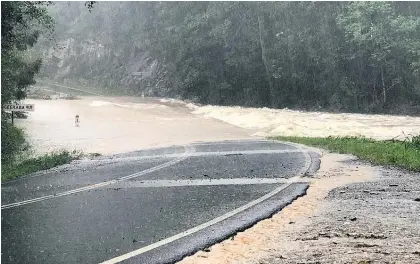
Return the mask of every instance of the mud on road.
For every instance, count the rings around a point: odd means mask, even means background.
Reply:
[[[245,263],[249,264],[316,263],[420,263],[420,174],[379,167],[374,167],[358,161],[354,156],[324,153],[320,169],[315,176],[306,196],[300,198],[271,218],[260,222],[253,227],[219,244],[184,259],[181,263],[185,264],[200,263]]]
[[[355,157],[324,153],[320,171],[316,174],[307,195],[299,199],[271,219],[266,220],[222,243],[211,247],[210,252],[199,252],[181,263],[361,263],[369,261],[379,263],[420,263],[420,226],[418,220],[420,213],[420,175],[386,168],[374,167],[355,161]],[[56,101],[27,100],[36,104],[36,110],[25,120],[19,120],[21,126],[25,127],[37,150],[43,152],[65,148],[75,149],[106,154],[126,152],[145,148],[185,144],[193,142],[252,138],[269,135],[312,136],[364,136],[379,139],[401,138],[420,130],[420,117],[348,114],[312,113],[288,110],[258,109],[237,107],[199,106],[171,100],[157,99],[94,97],[83,97],[82,100],[66,101]],[[74,117],[78,113],[81,117],[81,128],[73,127]]]

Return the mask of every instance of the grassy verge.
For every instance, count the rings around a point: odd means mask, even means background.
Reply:
[[[376,141],[371,139],[350,137],[334,138],[335,137],[321,138],[295,137],[284,137],[283,136],[270,138],[272,139],[293,142],[327,149],[335,152],[342,153],[352,154],[361,159],[366,160],[374,164],[381,165],[391,165],[406,169],[413,171],[420,172],[420,136],[415,137],[411,140],[401,141]]]
[[[79,158],[81,154],[75,155],[68,151],[61,151],[48,154],[35,158],[26,159],[19,163],[9,164],[5,162],[2,162],[1,167],[1,178],[2,182],[13,179],[17,177],[29,174],[35,172],[52,168],[61,165],[69,163],[73,160]]]

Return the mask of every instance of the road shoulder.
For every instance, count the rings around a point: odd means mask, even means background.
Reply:
[[[190,257],[185,258],[181,263],[332,263],[339,260],[343,263],[395,263],[420,263],[420,229],[418,225],[418,216],[420,212],[420,174],[404,172],[399,170],[372,166],[359,162],[354,156],[329,153],[323,153],[320,170],[316,173],[306,196],[300,198],[271,218],[260,222],[253,227],[212,247],[205,251],[201,251]]]

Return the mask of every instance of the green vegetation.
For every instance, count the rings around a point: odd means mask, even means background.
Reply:
[[[26,51],[35,44],[42,31],[47,35],[51,33],[53,29],[53,22],[47,11],[48,2],[31,2],[27,1],[17,2],[1,2],[2,13],[1,26],[1,66],[1,90],[2,94],[1,101],[2,104],[24,99],[26,95],[26,88],[35,83],[34,76],[39,70],[42,61],[38,58],[32,58]]]
[[[41,35],[46,39],[50,39],[54,30],[54,21],[48,13],[47,7],[53,3],[50,2],[32,1],[9,1],[7,2],[1,2],[1,105],[17,102],[27,97],[27,88],[31,85],[35,84],[35,75],[39,70],[41,66],[41,59],[28,52],[36,43]],[[11,115],[3,111],[3,106],[1,109],[1,156],[2,180],[12,178],[27,173],[42,169],[49,168],[69,161],[70,155],[65,151],[30,160],[21,161],[25,151],[29,149],[29,145],[25,138],[25,134],[22,129],[15,127],[9,120]],[[85,2],[90,11],[94,2]],[[19,114],[20,117],[24,117],[24,114]]]
[[[390,141],[377,141],[365,138],[345,137],[341,138],[337,137],[320,138],[298,137],[281,137],[273,137],[272,139],[287,141],[324,148],[335,152],[342,153],[352,154],[362,159],[378,165],[391,165],[410,170],[420,172],[420,136],[413,137],[411,140],[401,141],[392,140]]]
[[[179,97],[205,104],[256,106],[265,106],[277,108],[322,109],[331,111],[420,114],[420,2],[212,2],[99,2],[90,14],[82,3],[57,3],[50,8],[51,14],[57,22],[57,36],[63,47],[62,51],[52,50],[45,41],[37,47],[38,52],[49,55],[42,70],[43,76],[62,82],[69,80],[77,82],[83,80],[85,86],[107,87],[117,91],[122,95],[139,94],[145,90],[148,95]],[[132,75],[134,72],[151,74],[143,76]]]
[[[19,153],[21,151],[28,148],[28,144],[25,139],[25,135],[23,130],[14,126],[10,123],[6,121],[2,120],[1,123],[1,164],[12,163],[15,161],[16,157]]]
[[[420,114],[420,2],[171,2],[100,2],[92,9],[94,2],[50,2],[10,1],[1,3],[2,14],[1,47],[1,104],[12,103],[27,97],[27,87],[35,83],[34,75],[41,71],[43,77],[65,83],[77,82],[84,86],[110,88],[101,94],[140,94],[144,92],[149,95],[178,97],[206,104],[282,107],[353,112],[395,113]],[[376,142],[365,139],[299,139],[311,140],[337,151],[347,151],[379,164],[389,163],[417,170],[419,161],[415,140],[408,142]],[[13,167],[20,152],[28,148],[23,131],[8,123],[9,116],[2,111],[2,168]],[[42,66],[40,56],[45,60]],[[42,164],[54,164],[46,161]]]
[[[1,180],[4,181],[10,180],[20,176],[26,175],[35,172],[52,168],[61,165],[69,163],[73,160],[79,158],[81,155],[75,155],[67,151],[63,150],[64,151],[44,155],[40,157],[27,159],[21,162],[10,163],[3,163],[2,161],[1,168],[2,171],[1,176]]]
[[[1,2],[2,13],[1,26],[1,87],[1,104],[13,103],[26,97],[26,90],[28,86],[35,83],[34,76],[39,70],[42,61],[38,58],[32,59],[26,51],[35,44],[42,29],[46,33],[51,32],[53,25],[51,17],[47,13],[47,2]],[[1,146],[2,180],[5,173],[12,173],[8,171],[16,163],[20,153],[29,147],[26,141],[24,132],[9,122],[10,115],[1,109]]]

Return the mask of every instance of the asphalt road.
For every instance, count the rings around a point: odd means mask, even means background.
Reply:
[[[32,175],[2,185],[2,257],[2,263],[98,263],[102,262],[115,263],[121,261],[129,263],[170,263],[226,238],[238,231],[245,229],[261,219],[268,217],[285,206],[297,197],[304,194],[308,185],[301,177],[318,159],[297,146],[267,141],[232,141],[230,142],[207,143],[133,152],[128,154],[81,161],[45,172]]]

